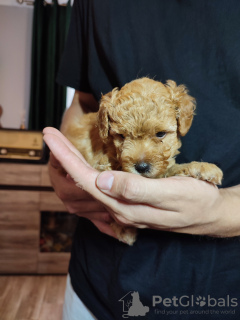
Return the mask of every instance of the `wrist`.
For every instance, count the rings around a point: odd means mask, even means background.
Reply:
[[[219,204],[216,209],[216,213],[219,217],[218,222],[218,230],[216,233],[217,236],[222,237],[229,237],[240,236],[240,186],[234,186],[236,187],[227,188],[219,190]]]

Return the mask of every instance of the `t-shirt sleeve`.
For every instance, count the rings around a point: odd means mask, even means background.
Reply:
[[[59,84],[71,87],[77,90],[85,92],[91,92],[88,81],[87,72],[87,49],[85,41],[84,30],[84,1],[75,0],[74,3],[68,35],[66,42],[64,51],[61,60],[60,65],[56,79]]]

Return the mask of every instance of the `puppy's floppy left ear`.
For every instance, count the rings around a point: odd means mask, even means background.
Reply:
[[[194,98],[188,94],[188,92],[187,88],[183,85],[181,85],[177,86],[175,82],[171,80],[168,80],[166,84],[170,92],[170,98],[175,105],[176,110],[176,114],[178,125],[178,131],[181,136],[184,136],[189,130],[193,121],[194,111],[196,107],[196,102]]]
[[[109,131],[109,127],[108,110],[110,108],[111,104],[111,92],[103,96],[102,97],[100,103],[98,114],[98,123],[99,133],[101,138],[103,142],[107,142],[108,135]]]
[[[102,96],[98,113],[98,121],[99,133],[102,140],[102,141],[106,143],[108,139],[109,131],[110,127],[109,114],[110,114],[113,107],[113,101],[115,96],[118,91],[117,87],[110,92]]]

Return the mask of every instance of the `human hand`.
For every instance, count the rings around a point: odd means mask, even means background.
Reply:
[[[100,173],[88,165],[77,150],[55,129],[48,128],[44,130],[45,135],[44,139],[56,157],[64,168],[70,175],[78,186],[90,194],[103,205],[117,222],[124,225],[140,228],[151,228],[184,233],[217,236],[233,236],[239,234],[239,220],[236,225],[236,215],[228,215],[229,205],[237,197],[232,197],[232,190],[219,190],[213,185],[206,182],[186,177],[173,177],[161,179],[149,179],[129,173],[112,171]]]
[[[120,224],[142,228],[150,228],[181,233],[204,235],[215,237],[232,237],[240,235],[240,217],[239,213],[240,203],[240,185],[229,188],[219,189],[214,185],[210,183],[192,178],[176,176],[162,179],[148,179],[143,177],[122,172],[104,172],[99,175],[97,179],[97,185],[102,192],[116,199],[113,207],[114,217]]]
[[[50,157],[48,166],[49,170],[49,174],[52,185],[57,195],[61,200],[69,213],[74,214],[81,217],[84,217],[92,221],[99,230],[111,236],[115,236],[115,235],[112,229],[109,225],[113,220],[111,216],[106,210],[102,204],[95,199],[88,193],[82,189],[76,186],[76,185],[72,178],[63,169],[61,164],[55,157],[51,151],[50,153]],[[47,132],[51,132],[51,128],[48,128]]]
[[[154,180],[117,172],[104,172],[99,175],[97,181],[97,185],[102,192],[120,201],[118,207],[114,212],[115,218],[119,223],[140,228],[149,228],[182,233],[217,236],[224,236],[226,225],[222,216],[222,211],[223,199],[220,191],[215,185],[199,180],[187,177],[178,177],[178,176]]]

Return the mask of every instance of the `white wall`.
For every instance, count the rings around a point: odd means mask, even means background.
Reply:
[[[0,105],[2,105],[4,111],[1,120],[2,126],[6,128],[18,128],[20,127],[22,115],[26,113],[26,125],[28,122],[28,113],[30,93],[31,52],[32,28],[33,6],[20,5],[16,6],[11,6],[1,5],[0,1]]]

